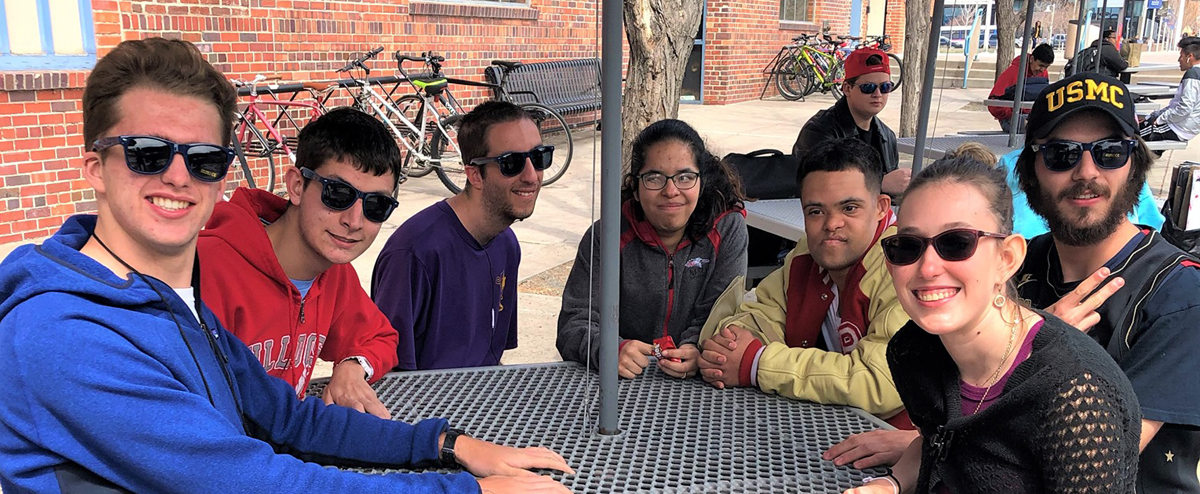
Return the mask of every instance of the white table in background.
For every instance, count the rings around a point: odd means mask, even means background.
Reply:
[[[804,223],[803,212],[800,199],[771,199],[744,203],[747,214],[746,221],[747,225],[773,234],[791,241],[798,241],[804,232]]]

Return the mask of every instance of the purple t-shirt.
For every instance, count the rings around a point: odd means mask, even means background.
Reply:
[[[446,201],[441,201],[410,217],[388,239],[375,264],[371,287],[372,298],[399,333],[398,370],[425,370],[497,365],[504,351],[517,347],[517,279],[520,260],[520,246],[512,230],[506,229],[486,245],[480,245],[466,229]]]
[[[989,390],[985,387],[977,387],[960,380],[960,391],[962,402],[962,413],[964,417],[973,415],[977,406],[980,412],[987,409],[997,399],[1002,395],[1005,386],[1015,367],[1026,360],[1030,355],[1034,338],[1044,321],[1040,321],[1030,328],[1018,351],[1013,363]],[[983,399],[986,391],[987,397]],[[981,399],[985,401],[980,404]]]

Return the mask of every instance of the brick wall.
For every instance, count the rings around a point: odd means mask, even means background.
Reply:
[[[445,72],[456,77],[482,80],[482,70],[493,58],[531,61],[598,56],[596,0],[532,0],[526,5],[486,6],[411,0],[184,0],[160,1],[92,0],[94,26],[99,57],[123,40],[157,36],[181,38],[194,43],[217,68],[233,78],[250,79],[256,74],[280,74],[293,81],[338,79],[333,70],[358,53],[382,44],[385,48],[372,75],[394,74],[389,54],[396,50],[414,54],[431,50],[446,56]],[[80,99],[87,71],[0,72],[0,244],[50,235],[69,215],[96,210],[93,196],[79,170],[82,151]],[[850,0],[812,0],[812,23],[779,22],[779,0],[708,0],[705,104],[725,104],[758,98],[763,82],[762,68],[789,39],[800,32],[815,32],[828,19],[835,34],[848,31]],[[483,94],[455,91],[471,103]],[[899,12],[888,17],[903,23],[902,3]]]
[[[793,37],[803,33],[818,33],[827,20],[832,34],[848,34],[851,14],[851,0],[809,0],[810,22],[789,22],[779,20],[779,0],[709,0],[706,27],[704,104],[727,104],[759,98],[767,78],[762,72],[764,68]],[[902,0],[889,0],[885,32],[892,37],[893,51],[899,53],[903,41],[904,5]],[[777,94],[773,83],[764,94],[769,97]],[[868,2],[864,0],[863,27],[866,25],[866,6]]]

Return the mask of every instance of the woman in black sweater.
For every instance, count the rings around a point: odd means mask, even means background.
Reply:
[[[1136,398],[1129,382],[1113,360],[1091,338],[1053,316],[1026,308],[1011,298],[1015,290],[1010,280],[1025,258],[1025,240],[1012,233],[1012,199],[1003,172],[965,157],[939,160],[912,181],[897,219],[900,234],[881,240],[899,299],[912,319],[889,343],[888,361],[904,406],[923,435],[912,443],[889,476],[873,480],[849,493],[1133,493],[1141,422]]]

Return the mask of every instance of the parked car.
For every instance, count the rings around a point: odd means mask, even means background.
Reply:
[[[990,35],[987,44],[988,48],[996,48],[998,44],[998,33],[994,30]],[[1014,46],[1019,50],[1021,47],[1021,41],[1020,37],[1014,37]],[[981,42],[981,48],[982,46],[982,40]]]
[[[1066,38],[1066,34],[1052,34],[1050,41],[1052,48],[1057,50],[1065,48]]]
[[[945,36],[940,36],[939,45],[942,46],[948,46],[954,48],[963,48],[964,44],[963,40],[953,40]]]

